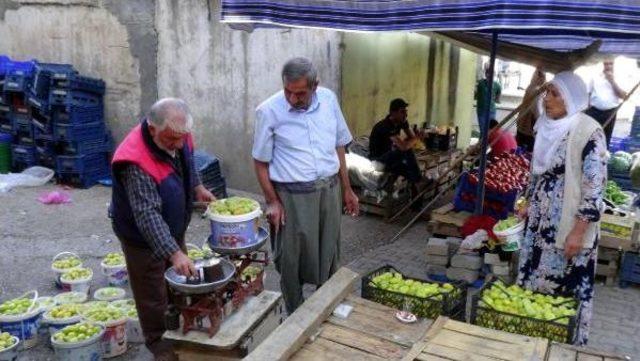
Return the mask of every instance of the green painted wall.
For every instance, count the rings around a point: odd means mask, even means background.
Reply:
[[[475,83],[476,54],[454,47],[447,43],[414,33],[344,33],[343,40],[341,94],[342,108],[350,128],[355,135],[368,135],[373,125],[387,114],[389,102],[396,97],[404,98],[409,104],[409,122],[421,125],[424,121],[434,125],[456,125],[460,127],[459,145],[468,144],[471,129],[473,88]]]

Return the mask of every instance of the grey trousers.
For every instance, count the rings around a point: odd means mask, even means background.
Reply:
[[[326,282],[337,269],[340,257],[341,194],[337,176],[311,182],[299,183],[273,183],[283,205],[285,212],[285,226],[280,228],[278,233],[272,236],[272,249],[276,269],[281,275],[280,283],[287,310],[290,314],[303,303],[302,287],[305,282],[319,286]]]

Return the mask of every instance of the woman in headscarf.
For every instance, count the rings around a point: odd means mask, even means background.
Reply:
[[[535,125],[536,135],[533,153],[527,228],[520,256],[518,283],[528,289],[551,294],[572,294],[581,301],[581,314],[575,343],[581,345],[587,344],[591,316],[600,218],[604,206],[602,201],[606,180],[606,144],[604,132],[597,122],[581,112],[588,107],[588,96],[586,86],[580,78],[571,72],[561,72],[549,83],[539,102],[540,116]]]

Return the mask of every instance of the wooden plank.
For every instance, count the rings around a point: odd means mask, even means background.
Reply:
[[[452,225],[458,227],[462,227],[466,221],[472,214],[468,212],[450,212],[446,214],[437,214],[432,211],[432,220],[441,224]]]
[[[326,323],[322,327],[320,337],[346,346],[360,350],[367,353],[387,359],[400,359],[406,354],[407,348],[393,342],[377,337],[366,334],[350,329]]]
[[[429,357],[428,359],[431,359],[431,357],[443,357],[452,360],[463,360],[486,361],[493,361],[500,360],[495,358],[482,355],[468,350],[464,350],[458,349],[436,344],[428,343],[421,355],[425,355]]]
[[[429,324],[427,320],[423,320],[411,325],[405,325],[394,319],[392,315],[385,318],[378,317],[362,310],[354,309],[347,319],[338,318],[334,316],[329,317],[328,322],[334,325],[345,327],[371,335],[408,347],[419,340],[427,328]]]
[[[222,323],[218,332],[212,337],[203,332],[197,331],[191,331],[185,335],[181,329],[173,331],[166,331],[162,338],[176,342],[189,343],[196,344],[216,349],[227,350],[235,348],[240,342],[242,338],[250,332],[252,328],[272,310],[282,297],[281,293],[265,290],[258,295],[250,298],[239,309],[226,319]]]
[[[448,358],[443,358],[438,356],[422,354],[420,354],[415,358],[416,360],[425,361],[450,361],[453,359],[446,357]]]
[[[578,352],[578,354],[576,360],[577,361],[603,361],[603,357],[593,355],[585,353]]]
[[[488,339],[474,335],[461,333],[443,329],[428,343],[431,343],[458,349],[468,350],[476,354],[496,358],[502,360],[528,360],[533,353],[533,348],[526,345],[504,342]],[[544,355],[538,359],[542,360]]]
[[[506,343],[519,344],[525,345],[530,344],[533,349],[535,343],[540,342],[545,343],[545,340],[537,338],[495,330],[485,328],[457,321],[450,320],[445,324],[444,329],[470,335],[478,336],[488,340],[493,340]]]
[[[449,319],[446,317],[440,316],[434,322],[429,329],[425,335],[423,340],[415,343],[413,347],[409,351],[402,361],[412,361],[419,356],[422,352],[427,346],[428,342],[434,338],[442,329],[444,325]]]
[[[359,275],[348,268],[342,267],[317,291],[308,299],[292,314],[262,343],[245,359],[248,360],[261,361],[267,359],[288,359],[295,353],[318,328],[327,317],[352,289],[355,282],[359,279]]]
[[[571,350],[563,347],[561,347],[557,344],[552,344],[549,348],[548,354],[545,360],[550,361],[576,361],[577,352],[575,350]]]
[[[550,349],[555,348],[563,349],[573,351],[577,353],[583,354],[587,354],[601,357],[602,358],[612,360],[630,360],[626,356],[619,354],[612,353],[604,351],[596,350],[587,347],[583,347],[572,345],[554,342],[552,342],[550,347]]]
[[[347,360],[380,361],[384,360],[383,358],[363,352],[359,350],[342,345],[322,338],[318,338],[311,342],[304,345],[301,351],[295,354],[290,360],[302,360],[307,361],[314,360]],[[265,360],[280,360],[279,358],[273,357],[262,359]]]
[[[432,211],[433,214],[439,214],[443,215],[453,211],[454,207],[455,206],[451,203],[449,203]]]

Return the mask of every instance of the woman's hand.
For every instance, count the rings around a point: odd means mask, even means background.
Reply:
[[[567,236],[565,241],[564,250],[565,258],[568,260],[572,258],[578,254],[582,249],[584,245],[584,238],[586,227],[587,222],[581,220],[577,220],[573,228]]]

